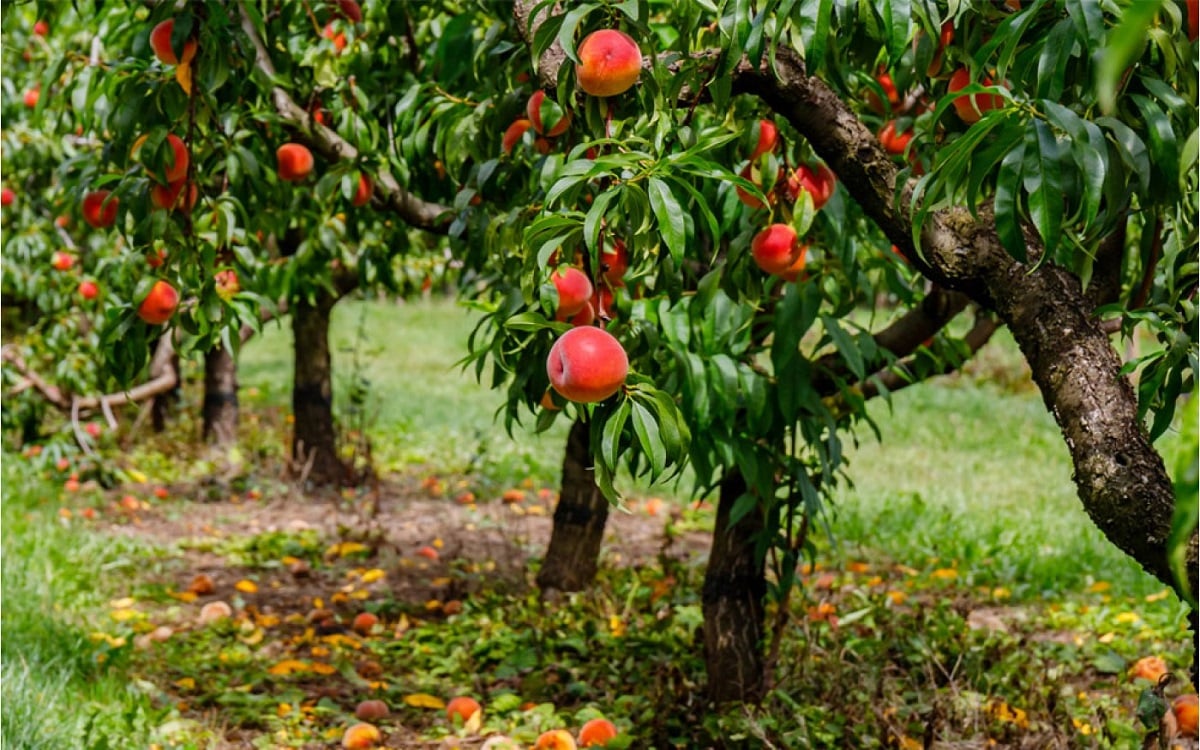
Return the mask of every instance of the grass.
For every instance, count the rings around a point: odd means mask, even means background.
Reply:
[[[4,471],[2,629],[0,656],[2,675],[3,746],[7,748],[121,748],[131,741],[145,744],[154,738],[165,714],[140,687],[129,683],[125,670],[132,645],[129,639],[97,637],[91,635],[110,626],[108,600],[119,593],[136,569],[146,570],[154,551],[129,542],[98,536],[59,521],[58,489],[9,456]]]
[[[561,453],[568,427],[564,419],[542,435],[532,433],[532,418],[510,438],[504,433],[502,417],[496,417],[504,395],[478,383],[473,374],[456,365],[466,353],[466,342],[476,320],[465,309],[445,300],[421,300],[398,304],[347,302],[334,307],[331,330],[331,347],[335,377],[335,407],[345,420],[349,412],[348,393],[356,375],[367,380],[366,431],[372,438],[376,461],[382,471],[403,471],[414,466],[434,466],[443,471],[476,472],[510,484],[529,476],[540,484],[557,484],[561,468]],[[269,403],[289,403],[291,383],[291,330],[270,324],[262,335],[247,344],[239,361],[239,378],[244,388],[258,389],[258,400]]]

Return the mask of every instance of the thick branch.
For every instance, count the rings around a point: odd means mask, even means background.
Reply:
[[[966,295],[935,286],[924,298],[918,306],[912,309],[873,336],[876,345],[896,359],[908,356],[924,342],[937,333],[965,308],[968,302]],[[845,360],[838,352],[832,352],[817,359],[813,385],[821,394],[830,395],[838,391],[837,381],[849,375]],[[877,367],[883,361],[867,363],[870,368]]]
[[[921,253],[915,252],[911,234],[911,185],[904,188],[899,202],[894,199],[897,171],[870,131],[825,83],[806,74],[802,60],[790,49],[780,48],[771,68],[742,64],[735,73],[734,91],[759,96],[803,134],[864,210],[923,275],[937,283],[965,293],[983,306],[995,310],[1012,333],[1030,365],[1047,407],[1056,418],[1072,456],[1080,498],[1088,514],[1109,539],[1165,583],[1175,584],[1167,562],[1167,546],[1174,506],[1173,485],[1138,416],[1136,397],[1104,332],[1095,320],[1077,276],[1048,262],[1034,267],[1013,260],[1000,243],[992,210],[982,206],[976,219],[966,207],[955,207],[928,215],[921,231]],[[1191,536],[1187,561],[1193,591],[1198,584],[1197,535]],[[1030,247],[1029,257],[1038,257],[1040,248]]]
[[[373,181],[374,200],[397,214],[409,225],[438,234],[447,234],[450,226],[449,213],[451,209],[440,204],[425,201],[404,189],[388,171],[380,170]],[[301,132],[304,140],[320,155],[330,161],[357,161],[358,150],[332,130],[316,122],[310,113],[298,105],[281,86],[272,86],[271,100],[280,117]],[[276,80],[277,73],[267,48],[245,10],[241,8],[242,28],[255,50],[257,67],[272,80]]]

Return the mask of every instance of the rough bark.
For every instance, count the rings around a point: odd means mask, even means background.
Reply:
[[[337,436],[332,407],[332,369],[328,335],[331,312],[337,298],[326,290],[320,290],[313,302],[300,298],[291,305],[292,323],[294,338],[294,381],[292,397],[294,421],[293,460],[300,477],[314,486],[338,485],[347,478],[347,470],[337,454]]]
[[[204,441],[219,445],[227,445],[236,442],[239,410],[238,399],[237,365],[232,353],[221,344],[205,353],[204,400],[202,408],[203,426],[202,433]]]
[[[596,485],[590,441],[590,428],[584,421],[577,419],[570,428],[563,464],[560,497],[555,510],[552,534],[537,581],[544,594],[553,591],[580,591],[589,586],[595,578],[600,550],[610,506]]]
[[[730,515],[737,500],[748,491],[744,478],[734,469],[721,482],[711,550],[703,585],[704,642],[709,699],[715,703],[735,702],[756,703],[762,699],[765,688],[765,670],[763,650],[766,584],[764,559],[756,553],[757,536],[763,529],[763,516],[755,509],[741,518],[737,524],[730,524]]]
[[[826,84],[805,74],[803,62],[789,49],[780,49],[771,69],[743,64],[735,74],[735,91],[756,95],[789,120],[809,141],[867,213],[925,276],[945,287],[960,291],[991,310],[1010,328],[1065,439],[1074,465],[1074,477],[1084,509],[1108,539],[1163,582],[1177,586],[1167,563],[1167,545],[1174,505],[1174,487],[1137,414],[1136,396],[1127,379],[1119,374],[1121,363],[1105,332],[1091,316],[1093,306],[1073,273],[1047,262],[1037,267],[1015,261],[1003,248],[997,236],[993,213],[985,206],[974,216],[962,206],[930,214],[921,230],[921,254],[916,253],[911,236],[910,193],[907,187],[898,203],[894,198],[897,171],[872,134]],[[1198,536],[1192,535],[1187,553],[1191,589],[1198,589]],[[1028,256],[1037,258],[1039,248],[1031,241]]]
[[[171,372],[175,374],[174,383],[170,388],[152,396],[149,405],[153,432],[160,433],[166,429],[171,409],[180,400],[179,383],[180,359],[171,342],[173,332],[167,331],[160,338],[160,342],[150,363],[149,374],[153,381],[168,377]]]

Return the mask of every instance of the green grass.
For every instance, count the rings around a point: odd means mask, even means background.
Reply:
[[[467,353],[466,342],[477,318],[451,301],[425,300],[399,304],[344,302],[334,308],[331,335],[335,389],[335,409],[343,419],[348,415],[348,393],[355,374],[368,380],[366,432],[371,436],[377,465],[383,471],[401,471],[414,466],[432,466],[442,471],[475,471],[510,485],[529,476],[540,484],[557,484],[561,468],[561,454],[568,426],[565,419],[543,434],[534,434],[532,414],[523,426],[515,426],[512,439],[504,433],[502,416],[496,417],[505,395],[477,382],[473,371],[464,371],[457,363]],[[272,324],[244,347],[239,362],[239,377],[243,388],[258,388],[262,401],[290,404],[292,335],[290,329]]]
[[[107,619],[108,601],[128,584],[135,570],[146,570],[154,554],[148,548],[98,535],[58,521],[58,487],[36,476],[16,455],[8,454],[4,465],[2,631],[0,654],[3,676],[2,685],[3,747],[8,748],[121,748],[134,741],[144,746],[153,739],[167,712],[153,703],[149,693],[128,682],[124,669],[132,644],[132,637],[110,641],[94,639],[93,632],[112,629],[113,622]]]

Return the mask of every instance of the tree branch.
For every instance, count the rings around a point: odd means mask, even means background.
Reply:
[[[381,170],[373,176],[374,201],[394,212],[410,225],[433,233],[445,235],[449,232],[451,207],[425,201],[404,189],[387,170]],[[310,113],[298,105],[281,86],[272,86],[270,99],[280,117],[299,131],[303,140],[328,161],[356,161],[359,156],[357,149],[334,131],[315,121]],[[256,66],[273,81],[278,76],[267,48],[242,4],[238,3],[242,19],[242,29],[255,49]]]
[[[914,377],[914,360],[910,358],[904,360],[867,378],[860,386],[860,391],[864,399],[869,399],[877,396],[884,392],[894,392],[936,376],[952,373],[973,356],[985,345],[1000,326],[1000,322],[993,316],[981,313],[976,316],[975,324],[964,338],[968,351],[967,356],[959,363],[943,362],[941,367],[920,377]]]

